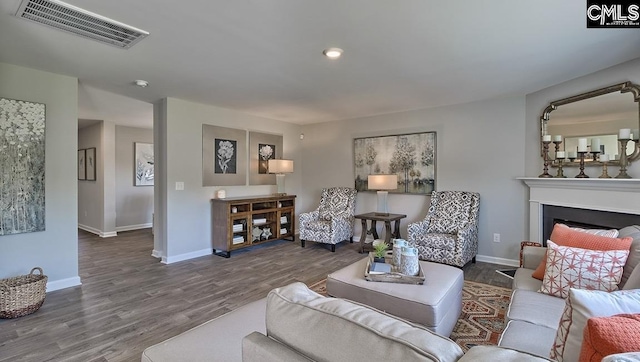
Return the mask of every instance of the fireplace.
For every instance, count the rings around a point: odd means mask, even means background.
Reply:
[[[590,210],[577,208],[549,205],[542,205],[542,226],[543,244],[546,245],[546,241],[549,240],[553,228],[556,223],[562,223],[572,227],[578,227],[588,229],[596,228],[599,229],[620,229],[626,226],[637,224],[640,225],[640,215],[596,210]]]
[[[518,178],[529,186],[529,240],[545,243],[548,239],[555,222],[561,222],[585,228],[614,228],[618,229],[629,225],[640,224],[640,179],[618,179],[526,178]]]

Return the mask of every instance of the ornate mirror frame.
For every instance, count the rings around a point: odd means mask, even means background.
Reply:
[[[543,135],[547,135],[547,128],[551,113],[559,107],[565,105],[600,96],[616,92],[625,93],[631,93],[633,96],[633,100],[638,106],[638,124],[633,128],[640,128],[640,86],[628,81],[626,82],[617,84],[588,92],[565,98],[551,102],[544,110],[540,118],[540,135],[541,155],[544,159],[543,148]],[[640,155],[640,146],[636,140],[633,154],[628,156],[629,161],[636,160]],[[602,166],[601,162],[595,161],[584,165],[586,166]],[[567,162],[563,166],[578,166],[577,162]],[[619,164],[619,160],[611,160],[609,164]],[[550,164],[555,165],[555,161]]]

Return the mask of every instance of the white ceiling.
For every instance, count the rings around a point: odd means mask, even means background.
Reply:
[[[150,32],[150,36],[126,51],[35,24],[13,17],[21,0],[2,0],[0,4],[0,61],[77,77],[80,81],[80,118],[121,117],[129,106],[120,106],[126,97],[150,103],[165,97],[174,97],[228,108],[255,115],[301,124],[343,119],[460,103],[515,94],[525,94],[629,60],[640,57],[640,29],[586,29],[585,0],[486,0],[482,1],[388,0],[182,0],[138,0],[134,1],[68,0],[68,3]],[[345,50],[343,58],[334,62],[322,56],[322,49],[339,46]],[[134,79],[146,79],[151,85],[144,89],[132,85]]]

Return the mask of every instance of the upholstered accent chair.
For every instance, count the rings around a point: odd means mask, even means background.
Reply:
[[[478,248],[478,219],[480,194],[475,192],[453,191],[444,191],[438,192],[434,191],[431,196],[431,203],[425,219],[408,225],[408,240],[410,245],[418,249],[420,259],[461,267],[470,261],[475,262]]]
[[[331,245],[331,251],[335,253],[335,245],[340,242],[347,240],[353,243],[353,225],[355,209],[355,201],[357,190],[345,187],[334,187],[323,189],[319,206],[315,211],[300,214],[299,219],[301,246],[304,247],[306,241],[312,241],[329,244]]]

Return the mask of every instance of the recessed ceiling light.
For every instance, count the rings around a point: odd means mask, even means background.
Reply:
[[[143,80],[135,80],[134,83],[137,86],[143,88],[147,87],[150,84],[147,81]]]
[[[323,51],[323,54],[330,59],[337,59],[342,55],[343,51],[342,49],[338,48],[328,48]]]

